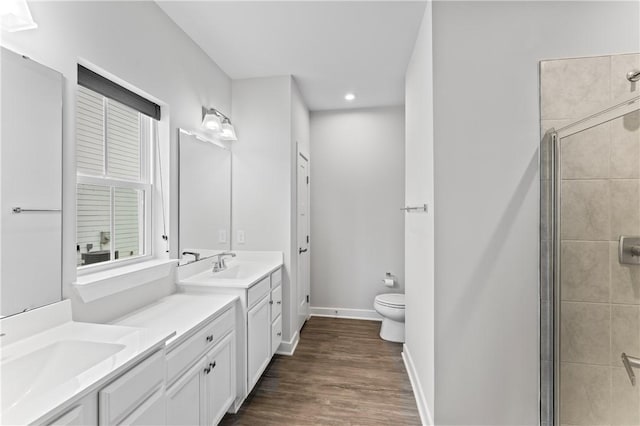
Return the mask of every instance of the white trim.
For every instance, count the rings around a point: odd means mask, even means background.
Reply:
[[[342,308],[322,307],[310,307],[310,316],[340,318],[362,320],[382,321],[382,317],[374,310],[373,310]]]
[[[290,341],[282,341],[279,346],[276,354],[280,355],[293,356],[299,342],[299,333],[297,330],[296,332]]]
[[[410,353],[406,344],[403,344],[403,349],[402,356],[410,381],[416,402],[421,420],[423,425],[433,425],[433,419],[419,379]]]

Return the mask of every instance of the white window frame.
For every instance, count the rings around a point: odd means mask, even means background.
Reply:
[[[102,175],[94,175],[76,170],[76,191],[78,185],[85,184],[106,187],[110,189],[110,260],[88,265],[76,265],[77,275],[79,276],[152,260],[154,256],[154,249],[152,237],[153,199],[154,186],[153,177],[153,167],[155,159],[154,141],[156,128],[153,124],[154,119],[141,113],[140,128],[140,139],[145,142],[140,144],[140,180],[138,181],[109,177],[107,175],[108,164],[107,117],[107,104],[109,100],[117,102],[102,95],[103,99],[103,143],[104,157]],[[114,193],[116,188],[124,188],[142,190],[144,195],[142,237],[144,253],[135,256],[122,259],[113,259],[115,251],[115,208]],[[77,210],[76,212],[76,233],[77,231]]]

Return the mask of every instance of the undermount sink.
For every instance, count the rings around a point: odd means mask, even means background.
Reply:
[[[244,262],[233,265],[222,271],[216,272],[212,272],[212,277],[220,279],[244,279],[249,278],[256,274],[261,265],[256,262]]]
[[[125,345],[112,343],[96,342],[80,340],[62,340],[16,358],[4,360],[0,363],[1,408],[3,412],[18,404],[24,399],[36,396],[74,378],[125,348]]]
[[[178,285],[188,291],[197,287],[232,287],[249,288],[258,282],[276,269],[282,266],[282,254],[279,252],[241,252],[236,252],[236,257],[230,259],[226,258],[226,269],[216,272],[213,271],[216,262],[210,261],[209,263],[203,262],[199,266],[197,261],[191,269],[188,265],[184,268],[184,272],[179,271]]]

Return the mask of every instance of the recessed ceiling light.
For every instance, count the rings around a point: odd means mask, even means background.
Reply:
[[[345,98],[345,100],[349,101],[353,101],[355,98],[355,94],[351,93],[347,93],[344,98]]]

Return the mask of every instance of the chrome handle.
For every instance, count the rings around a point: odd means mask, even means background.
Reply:
[[[402,211],[410,212],[411,211],[420,211],[427,212],[428,210],[427,204],[423,204],[422,206],[409,206],[401,208],[399,209]]]
[[[636,82],[640,81],[640,71],[636,70],[631,70],[633,71],[629,71],[626,75],[627,80],[631,82]]]
[[[13,206],[12,211],[14,214],[18,214],[28,212],[61,212],[61,209],[27,209],[19,207],[14,207]]]
[[[633,371],[633,368],[640,368],[640,358],[635,357],[626,355],[626,353],[622,353],[621,356],[623,364],[626,370],[632,385],[635,386],[636,384],[636,377]]]
[[[635,257],[640,257],[640,246],[631,246],[629,249],[630,254]]]

